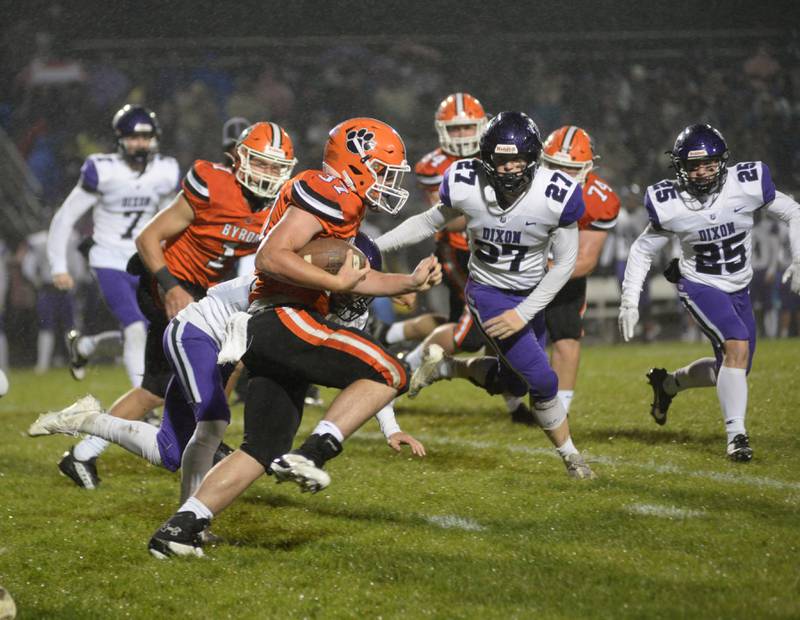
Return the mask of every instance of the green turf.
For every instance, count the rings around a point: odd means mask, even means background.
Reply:
[[[390,452],[372,422],[347,443],[345,453],[329,465],[332,486],[313,497],[263,478],[214,522],[214,530],[228,541],[200,559],[159,562],[145,552],[149,535],[176,508],[178,477],[145,464],[115,446],[100,461],[102,485],[96,492],[81,491],[56,473],[55,462],[73,440],[66,437],[28,439],[23,433],[38,411],[61,407],[89,390],[108,403],[125,388],[121,369],[93,369],[84,383],[76,384],[61,370],[39,378],[27,372],[11,372],[11,391],[0,403],[0,582],[16,597],[20,618],[534,618],[746,618],[800,618],[800,386],[800,341],[761,342],[750,384],[748,423],[756,458],[748,465],[726,461],[721,419],[714,389],[682,393],[674,402],[666,427],[655,426],[647,412],[650,394],[642,375],[655,362],[671,368],[709,353],[706,345],[666,344],[586,348],[571,419],[576,444],[591,457],[598,481],[572,482],[540,431],[510,424],[499,398],[491,398],[464,382],[441,383],[398,405],[400,425],[426,443],[429,454],[423,461]],[[230,441],[235,444],[241,436],[241,410],[236,408]],[[320,410],[308,410],[301,436],[320,418]]]

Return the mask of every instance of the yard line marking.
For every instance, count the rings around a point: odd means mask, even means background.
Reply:
[[[424,516],[423,518],[430,523],[446,529],[460,529],[470,531],[481,531],[486,528],[474,520],[453,515],[437,515],[435,516]]]
[[[656,463],[652,461],[639,463],[623,459],[617,459],[601,456],[590,456],[584,453],[587,462],[600,464],[613,467],[630,467],[661,474],[672,474],[700,478],[716,482],[776,489],[800,490],[800,482],[788,482],[765,477],[747,475],[735,473],[698,470],[689,470],[670,463]],[[510,445],[482,440],[470,440],[445,437],[438,437],[422,434],[416,436],[419,440],[432,445],[454,446],[482,450],[497,450],[504,449],[510,452],[561,459],[553,449]],[[384,439],[383,434],[372,432],[361,432],[355,437],[367,440]]]
[[[662,506],[650,504],[632,504],[625,507],[628,512],[641,515],[661,517],[671,519],[683,519],[697,517],[701,517],[706,515],[705,511],[699,510],[694,510],[679,508],[672,506]]]

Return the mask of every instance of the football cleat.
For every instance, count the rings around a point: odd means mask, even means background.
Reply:
[[[536,422],[530,408],[524,403],[520,403],[510,414],[512,423],[522,424],[529,426],[536,426]]]
[[[319,387],[315,385],[310,385],[306,394],[304,398],[304,404],[307,406],[315,406],[320,407],[323,405],[323,401],[321,397]]]
[[[731,442],[727,446],[727,455],[730,460],[737,462],[749,462],[753,456],[753,452],[749,444],[749,437],[745,434],[737,434]]]
[[[593,479],[597,477],[580,454],[576,452],[569,455],[563,459],[569,476],[574,479]]]
[[[96,489],[100,482],[96,466],[96,457],[85,461],[80,461],[74,457],[74,447],[67,452],[65,452],[58,464],[58,468],[62,474],[74,481],[77,486],[90,490]]]
[[[88,358],[84,356],[79,352],[78,343],[82,336],[78,330],[73,329],[68,332],[66,337],[70,360],[70,372],[72,376],[76,381],[80,381],[84,379],[86,375],[86,366],[88,363]]]
[[[43,413],[29,426],[28,435],[33,437],[58,433],[72,435],[78,435],[82,431],[81,426],[89,417],[103,413],[102,406],[94,396],[87,395],[61,411]]]
[[[313,461],[299,454],[289,453],[275,459],[270,465],[269,471],[276,477],[278,483],[289,481],[294,482],[300,486],[302,492],[315,493],[327,487],[330,483],[330,476],[323,470],[315,465]]]
[[[148,544],[148,550],[153,557],[162,560],[175,556],[186,557],[203,557],[203,531],[209,527],[210,519],[198,518],[193,512],[183,511],[175,514],[163,524],[153,535]]]
[[[663,368],[652,368],[646,375],[648,382],[653,390],[653,401],[651,404],[650,414],[658,425],[664,425],[667,420],[667,413],[674,396],[667,394],[663,387],[664,381],[669,373]]]
[[[450,356],[446,355],[442,347],[436,344],[432,344],[424,351],[422,362],[418,368],[412,374],[409,386],[408,395],[409,398],[415,398],[421,390],[435,382],[449,377],[443,376],[440,371],[440,362],[449,360]]]

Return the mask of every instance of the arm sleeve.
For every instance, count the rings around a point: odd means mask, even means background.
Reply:
[[[789,237],[793,262],[800,262],[800,205],[789,196],[781,192],[776,191],[774,200],[769,203],[767,207],[768,212],[782,220],[789,225]]]
[[[461,215],[460,211],[446,206],[440,203],[428,210],[409,218],[393,229],[377,238],[376,243],[381,252],[388,252],[417,243],[431,236],[437,231],[443,228],[447,222]]]
[[[574,223],[566,227],[558,227],[553,234],[553,241],[551,249],[553,257],[553,262],[551,267],[530,295],[516,307],[516,311],[526,322],[530,320],[550,302],[569,279],[577,259],[579,244],[579,233],[577,224]]]
[[[652,222],[634,242],[631,246],[629,251],[622,288],[622,305],[631,307],[638,308],[640,294],[653,259],[668,243],[670,237],[669,233],[657,231]]]
[[[397,423],[393,407],[391,405],[382,408],[375,416],[379,423],[381,431],[387,440],[394,434],[402,431],[398,423]]]
[[[52,219],[49,229],[47,243],[47,254],[52,274],[68,273],[67,262],[67,247],[74,226],[78,219],[96,203],[97,197],[79,185],[72,190]]]

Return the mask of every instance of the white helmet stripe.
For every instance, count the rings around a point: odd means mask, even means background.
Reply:
[[[464,114],[464,102],[463,93],[459,92],[456,95],[456,116],[460,116]]]
[[[568,153],[571,147],[571,144],[578,129],[576,126],[570,126],[565,134],[561,149],[564,154]]]
[[[281,148],[282,138],[282,134],[281,129],[275,122],[269,122],[273,133],[272,142],[272,146],[275,148]]]

